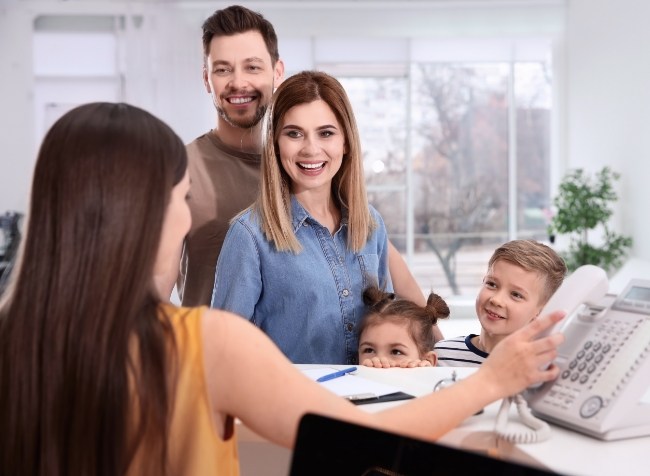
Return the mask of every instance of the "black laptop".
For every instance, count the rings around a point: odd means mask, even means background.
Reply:
[[[516,476],[558,475],[546,470],[509,461],[494,458],[475,452],[466,451],[353,424],[314,414],[307,414],[301,420],[290,469],[290,476],[316,475],[357,476],[373,476],[388,475],[392,476],[447,475],[494,475]]]

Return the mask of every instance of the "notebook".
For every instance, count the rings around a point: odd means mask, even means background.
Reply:
[[[353,403],[358,405],[363,404],[378,403],[401,400],[412,399],[414,396],[404,392],[398,387],[378,382],[352,374],[346,374],[346,375],[320,383],[319,384],[336,394],[351,401]],[[321,367],[301,370],[306,376],[315,381],[319,378],[336,370],[331,367]]]

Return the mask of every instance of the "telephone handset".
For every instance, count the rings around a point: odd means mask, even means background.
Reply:
[[[539,337],[541,337],[566,329],[578,310],[584,306],[594,305],[601,301],[608,291],[609,285],[606,273],[602,268],[592,265],[583,265],[575,270],[571,275],[566,278],[558,290],[553,294],[540,313],[540,317],[558,310],[564,310],[566,313],[566,317],[552,328],[540,334]]]
[[[534,414],[541,418],[604,440],[610,440],[650,435],[650,403],[649,399],[650,371],[650,280],[632,280],[618,297],[606,295],[608,286],[605,271],[594,266],[589,265],[579,268],[570,275],[547,304],[542,313],[564,308],[568,315],[558,325],[565,336],[565,341],[559,348],[555,363],[560,369],[560,376],[554,381],[545,383],[536,389],[528,391],[526,397]]]
[[[578,268],[568,277],[564,280],[562,284],[551,297],[538,315],[543,316],[558,310],[562,310],[566,312],[564,319],[552,327],[541,333],[536,337],[540,338],[558,332],[562,332],[576,315],[578,310],[598,302],[604,297],[608,290],[609,285],[606,273],[602,268],[592,265],[583,265]],[[564,333],[565,340],[561,347],[571,347],[570,336]],[[530,390],[540,387],[542,383],[531,385]],[[550,361],[544,368],[552,363]]]

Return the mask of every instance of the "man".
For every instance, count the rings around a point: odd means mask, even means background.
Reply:
[[[240,6],[232,6],[216,12],[203,23],[203,46],[204,52],[203,81],[217,111],[216,128],[201,136],[188,145],[188,166],[192,184],[188,201],[192,215],[192,227],[186,239],[181,259],[181,267],[177,290],[184,306],[210,305],[216,264],[231,218],[255,201],[259,182],[261,138],[261,120],[275,87],[283,80],[284,64],[279,58],[276,35],[272,25],[260,15]]]
[[[217,127],[188,144],[188,167],[192,183],[188,202],[192,216],[192,226],[183,248],[177,290],[184,306],[210,305],[216,264],[231,219],[255,200],[259,182],[261,139],[261,120],[275,88],[283,80],[284,64],[279,57],[277,37],[272,24],[260,14],[240,6],[231,6],[213,13],[203,24],[203,46],[204,52],[203,81],[217,111]],[[396,293],[421,305],[425,305],[425,298],[398,251],[390,244],[389,249],[389,268]],[[436,341],[443,336],[436,326]]]

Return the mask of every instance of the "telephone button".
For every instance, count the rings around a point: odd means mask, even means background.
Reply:
[[[592,373],[596,370],[596,366],[593,364],[592,364],[588,367],[587,371],[588,373]]]
[[[592,342],[590,341],[586,341],[584,345],[584,349],[588,349],[592,346]]]
[[[585,401],[582,405],[580,409],[580,415],[584,418],[591,418],[599,412],[603,406],[603,400],[598,396],[592,396]]]
[[[600,342],[596,342],[593,347],[593,351],[595,352],[599,351],[602,346]]]
[[[571,381],[576,381],[579,377],[579,373],[576,372],[571,375]]]
[[[572,360],[569,364],[569,368],[572,369],[574,369],[578,364],[577,360]]]
[[[588,381],[589,377],[588,375],[584,375],[580,377],[580,382],[581,384],[585,384]]]
[[[594,358],[594,354],[591,352],[590,352],[586,355],[585,360],[588,361],[589,361],[593,359]]]
[[[565,370],[561,375],[562,378],[564,379],[568,378],[571,374],[570,370]]]
[[[604,358],[602,354],[599,354],[595,357],[594,361],[596,364],[600,363],[603,359]]]
[[[585,351],[584,350],[580,350],[577,354],[577,358],[580,359],[585,355]]]
[[[578,367],[578,370],[581,372],[586,368],[587,364],[586,362],[582,362]]]
[[[611,346],[609,344],[605,344],[602,350],[603,353],[607,353],[610,349],[611,351]]]

